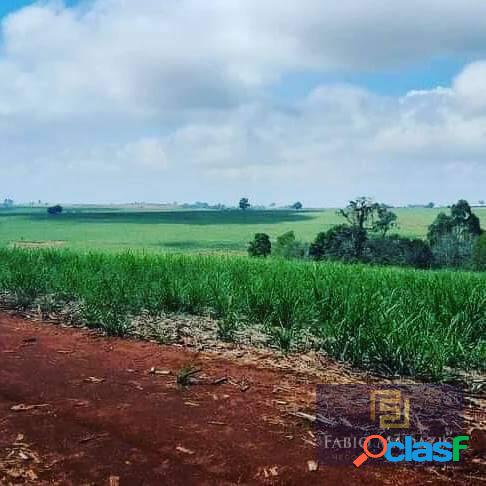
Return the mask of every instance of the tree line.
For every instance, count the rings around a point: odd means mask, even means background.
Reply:
[[[248,245],[249,256],[267,256],[271,254],[287,258],[306,258],[317,261],[324,260],[336,260],[348,262],[360,262],[384,265],[394,265],[411,266],[417,268],[460,268],[486,270],[486,233],[482,230],[479,218],[474,214],[467,200],[460,200],[450,207],[450,214],[440,213],[429,227],[426,239],[402,237],[392,231],[398,227],[398,216],[385,204],[377,203],[366,197],[361,197],[349,202],[347,208],[337,211],[345,222],[319,234],[310,245],[297,240],[293,231],[284,234],[277,238],[274,246],[266,233],[258,233]]]

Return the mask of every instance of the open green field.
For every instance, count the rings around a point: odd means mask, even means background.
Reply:
[[[77,319],[92,327],[99,327],[112,334],[129,334],[131,320],[142,314],[156,317],[164,312],[183,312],[196,315],[210,313],[216,320],[221,338],[231,340],[236,330],[257,325],[268,337],[269,344],[285,351],[307,348],[322,350],[341,360],[387,373],[398,373],[437,379],[450,375],[451,370],[484,370],[486,359],[486,274],[454,271],[428,271],[300,261],[262,260],[237,256],[246,253],[247,242],[258,232],[265,232],[274,238],[292,229],[302,241],[312,242],[317,233],[343,221],[334,209],[301,211],[179,210],[85,207],[70,207],[61,215],[49,216],[44,208],[0,209],[0,294],[17,309],[32,306],[48,311],[73,305],[77,310]],[[422,238],[440,209],[397,209],[400,234]],[[486,227],[486,207],[475,211]],[[186,255],[173,253],[215,253],[219,255]]]
[[[35,247],[51,246],[79,249],[115,250],[142,249],[152,252],[223,252],[244,253],[248,242],[256,232],[266,232],[273,238],[293,229],[298,239],[308,242],[312,241],[317,233],[343,222],[334,209],[301,211],[281,210],[249,210],[245,212],[238,210],[217,211],[213,210],[167,210],[118,208],[68,207],[63,214],[56,216],[47,215],[45,208],[0,209],[0,245]],[[416,209],[400,208],[395,210],[399,218],[399,233],[407,236],[424,237],[428,226],[440,211],[439,209]],[[483,227],[486,226],[486,208],[474,210],[481,219]]]

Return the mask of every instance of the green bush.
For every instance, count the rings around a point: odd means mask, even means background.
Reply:
[[[290,259],[295,258],[304,258],[307,254],[307,248],[305,244],[301,242],[296,240],[294,231],[289,231],[278,237],[276,243],[273,247],[272,255]]]
[[[438,267],[454,267],[452,268],[466,267],[470,266],[472,259],[472,254],[474,242],[474,238],[470,237],[464,237],[460,236],[455,233],[451,233],[436,237],[431,246],[433,255],[434,265]]]
[[[352,261],[356,260],[356,248],[355,244],[356,232],[352,227],[343,224],[335,226],[326,232],[322,232],[318,234],[314,242],[310,245],[309,252],[310,257],[315,260],[319,260],[328,259],[335,260]]]
[[[426,241],[419,239],[412,239],[407,242],[405,249],[405,264],[412,266],[416,268],[421,268],[423,269],[431,267],[433,262],[433,256],[432,251],[429,245]]]
[[[256,257],[262,257],[260,256],[266,257],[271,254],[271,243],[270,239],[268,235],[264,233],[256,233],[253,241],[249,242],[248,251],[249,256]]]
[[[475,269],[482,271],[486,271],[486,233],[484,233],[476,239],[473,249],[473,254],[472,258],[473,264]]]
[[[365,247],[364,261],[384,265],[401,265],[412,266],[418,268],[429,268],[432,264],[433,256],[430,248],[426,241],[418,239],[411,239],[400,237],[397,235],[392,235],[388,237],[376,238],[368,240]]]

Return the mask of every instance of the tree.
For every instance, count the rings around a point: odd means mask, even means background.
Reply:
[[[426,241],[419,239],[413,239],[408,241],[405,252],[405,263],[414,267],[423,269],[431,267],[433,259],[433,254],[429,245]]]
[[[343,224],[332,227],[328,231],[319,233],[314,241],[309,248],[309,255],[313,260],[334,259],[339,259],[349,261],[355,259],[355,229],[347,225]]]
[[[248,251],[249,256],[256,257],[266,257],[271,254],[271,243],[270,239],[268,235],[264,233],[256,233],[253,241],[249,242]]]
[[[303,204],[299,201],[298,201],[293,204],[292,204],[291,208],[297,210],[301,210],[303,208]]]
[[[397,216],[394,212],[390,211],[386,205],[380,204],[375,208],[376,214],[376,219],[373,221],[372,228],[373,231],[381,234],[381,236],[385,237],[387,232],[397,225]]]
[[[427,236],[429,241],[432,245],[436,243],[445,236],[464,241],[479,236],[482,232],[479,218],[473,213],[469,203],[465,200],[460,200],[450,208],[450,215],[440,212],[434,222],[429,226]]]
[[[47,210],[48,214],[53,215],[57,215],[62,213],[63,212],[63,208],[61,205],[57,204],[57,205],[49,207],[48,208]]]
[[[240,209],[245,210],[249,208],[251,206],[249,202],[248,198],[244,197],[240,199],[239,203],[239,207]]]
[[[435,203],[434,202],[430,202],[426,205],[426,209],[427,208],[431,209],[435,207]]]
[[[14,205],[14,201],[10,198],[5,198],[3,204],[4,207],[6,208],[10,208]]]
[[[451,207],[451,215],[453,222],[460,234],[461,232],[463,236],[478,236],[481,234],[480,219],[473,213],[469,203],[465,200],[460,200]]]
[[[460,267],[469,265],[472,257],[474,243],[474,239],[470,237],[467,239],[459,238],[455,232],[442,235],[431,244],[432,251],[435,265],[441,267]]]
[[[449,234],[452,232],[454,224],[451,216],[446,215],[445,213],[441,212],[437,216],[433,223],[428,227],[427,237],[428,241],[432,244],[436,243],[442,236]]]
[[[475,241],[482,233],[479,218],[473,213],[469,203],[465,200],[460,200],[450,208],[450,216],[444,213],[440,213],[432,224],[428,228],[427,238],[430,243],[434,257],[435,263],[439,266],[448,266],[455,267],[468,265],[473,257],[473,249],[475,246]]]
[[[346,209],[339,210],[338,213],[346,219],[350,225],[352,230],[354,246],[354,256],[358,259],[362,258],[365,243],[367,239],[367,233],[369,229],[373,231],[374,221],[374,216],[383,205],[375,203],[369,198],[365,197],[361,197],[354,200],[350,201]]]
[[[427,242],[419,239],[411,239],[400,237],[396,234],[391,236],[374,238],[367,241],[364,256],[365,261],[372,263],[383,265],[403,265],[412,266],[418,268],[430,268],[433,258],[430,247]]]
[[[285,258],[302,258],[306,256],[307,250],[307,246],[301,242],[296,240],[294,231],[290,231],[285,233],[278,237],[275,245],[274,245],[272,253],[277,256]]]

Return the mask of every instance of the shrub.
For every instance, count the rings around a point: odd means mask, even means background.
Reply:
[[[305,244],[301,242],[296,240],[294,231],[289,231],[278,237],[273,249],[273,254],[285,258],[304,258],[307,253],[307,248]]]
[[[474,267],[477,270],[486,271],[486,233],[484,233],[477,238],[474,244],[473,251],[472,259]]]
[[[405,245],[404,240],[395,235],[388,237],[384,237],[374,238],[367,241],[364,253],[364,259],[366,262],[384,265],[401,265],[405,264]]]
[[[356,260],[356,246],[355,248],[356,232],[358,231],[347,225],[338,225],[330,229],[326,232],[322,232],[318,234],[314,242],[310,245],[309,254],[314,260],[330,259],[350,261]]]
[[[441,267],[458,267],[470,265],[472,254],[474,239],[470,237],[468,238],[463,238],[454,233],[446,234],[436,238],[434,242],[431,246],[435,265]]]
[[[254,240],[249,243],[248,252],[249,256],[256,257],[262,256],[266,257],[271,254],[271,243],[270,239],[268,235],[264,233],[258,233],[254,235]]]
[[[295,202],[295,203],[291,205],[291,208],[297,210],[301,210],[303,208],[303,204],[299,201]]]
[[[63,212],[63,208],[61,205],[57,204],[57,205],[49,207],[47,209],[48,214],[53,215],[61,214]]]
[[[420,239],[412,239],[414,240],[409,240],[405,250],[405,264],[413,266],[417,268],[430,268],[432,264],[433,260],[433,256],[432,251],[428,243]]]
[[[390,237],[376,238],[368,240],[365,250],[365,260],[372,263],[387,265],[403,265],[412,266],[418,268],[430,268],[433,258],[432,252],[429,246],[425,241],[418,239],[414,239],[402,238],[397,235],[391,235]]]

